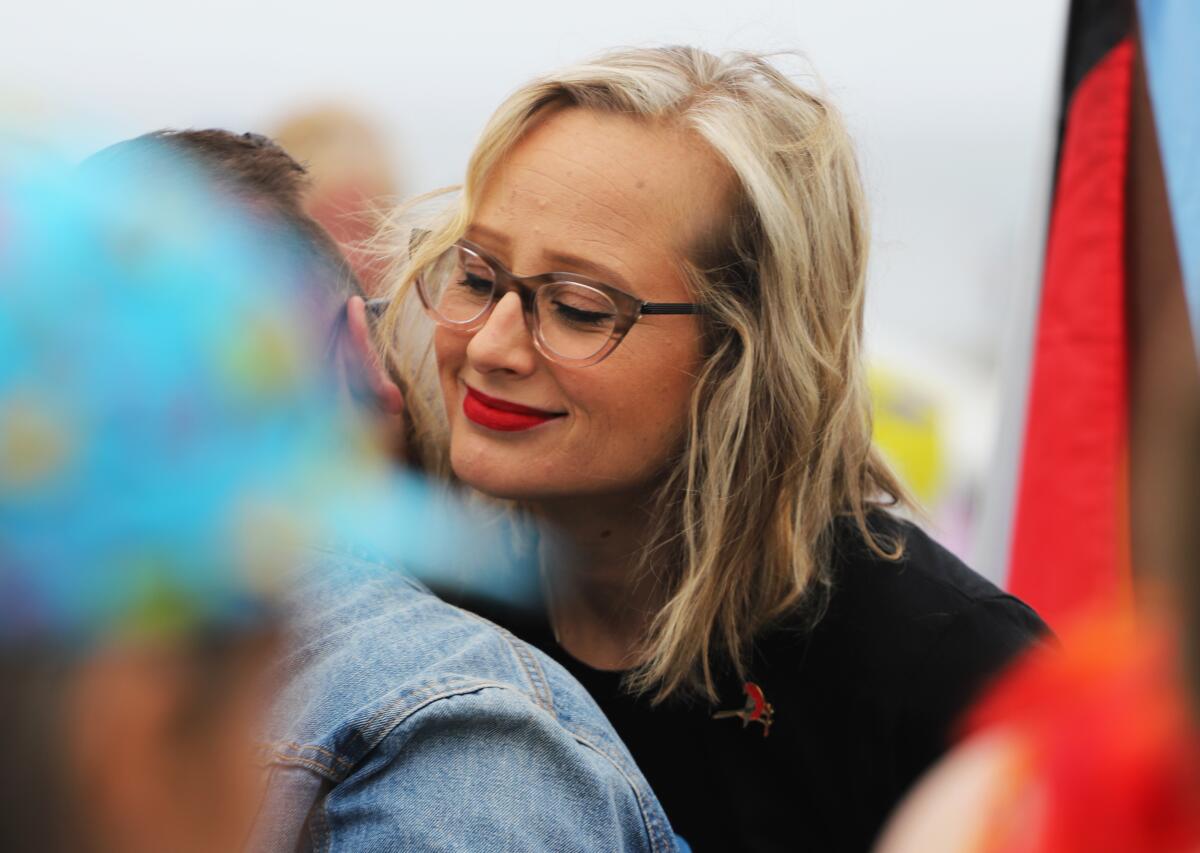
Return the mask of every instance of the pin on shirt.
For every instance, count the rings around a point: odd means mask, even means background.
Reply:
[[[773,705],[766,701],[765,695],[760,686],[753,682],[747,682],[742,686],[747,698],[744,706],[740,709],[719,711],[713,714],[712,719],[740,718],[744,729],[752,722],[756,722],[763,726],[763,738],[768,736],[773,721],[774,711]]]

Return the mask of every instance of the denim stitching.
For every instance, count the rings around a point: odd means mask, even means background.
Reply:
[[[544,710],[578,742],[602,756],[612,764],[633,792],[653,850],[668,853],[676,849],[666,829],[661,815],[647,809],[647,792],[635,782],[622,755],[613,754],[558,718],[553,700],[553,694],[544,670],[533,651],[505,629],[467,611],[460,611],[502,637],[528,681],[533,694],[527,697]],[[378,746],[395,728],[414,714],[438,700],[492,688],[511,690],[513,685],[499,682],[467,679],[452,687],[445,681],[408,691],[372,716],[356,733],[368,752]],[[305,745],[283,741],[278,746],[326,756],[344,769],[339,771],[314,759],[275,751],[274,760],[299,765],[327,776],[336,784],[342,781],[362,758],[351,760],[316,744]],[[348,549],[336,550],[317,547],[315,550],[342,557],[348,556],[381,569],[395,571],[417,589],[424,590],[423,586],[400,571],[360,552],[347,554]],[[328,832],[327,794],[316,810],[312,835],[320,837],[319,849],[329,850],[332,840]],[[363,730],[371,730],[390,715],[395,715],[368,740]]]
[[[653,850],[668,853],[675,850],[674,842],[668,838],[660,816],[648,810],[646,792],[634,781],[622,756],[611,752],[595,743],[571,726],[566,725],[549,709],[543,708],[559,726],[569,733],[574,739],[608,760],[626,782],[634,794]],[[432,686],[415,691],[415,696],[428,696],[418,704],[399,713],[368,745],[368,751],[375,748],[397,726],[422,709],[441,699],[476,692],[486,689],[512,690],[512,685],[497,682],[472,681],[457,688],[447,689],[435,693]],[[369,728],[402,700],[398,700],[371,718],[365,726]],[[413,699],[414,695],[409,694],[405,699]]]
[[[339,783],[352,771],[367,753],[374,749],[398,726],[414,714],[436,701],[455,696],[478,692],[488,688],[511,689],[511,685],[500,682],[464,679],[454,686],[444,682],[408,691],[369,717],[355,733],[363,748],[362,754],[353,758],[335,754],[324,748],[314,745],[279,744],[303,752],[311,750],[329,755],[345,767],[343,772],[315,759],[276,750],[273,755],[274,760],[300,764],[330,777],[332,781]]]
[[[357,734],[366,748],[364,755],[374,749],[398,726],[419,711],[442,699],[479,692],[485,689],[512,690],[512,686],[505,683],[470,679],[456,686],[440,683],[409,691],[372,716],[362,728],[370,730],[392,715],[387,724],[374,731],[369,741],[360,730]],[[630,773],[623,756],[614,753],[592,740],[574,727],[559,720],[552,710],[542,707],[575,740],[607,760],[618,772],[634,794],[653,850],[668,853],[676,848],[668,837],[660,817],[647,807],[647,794]],[[328,778],[335,784],[341,783],[362,759],[350,760],[315,744],[282,743],[278,746],[301,752],[310,751],[328,756],[346,769],[337,770],[317,760],[279,750],[274,751],[272,758],[276,762],[304,767]],[[330,850],[331,840],[328,830],[327,794],[315,810],[311,831],[315,849]]]
[[[486,688],[499,688],[504,689],[510,687],[500,682],[471,679],[462,679],[460,683],[454,686],[443,682],[407,692],[387,705],[366,721],[356,734],[362,741],[368,752],[377,747],[388,735],[395,728],[414,714],[436,701],[454,696],[477,692]],[[388,721],[377,731],[371,731],[385,719]],[[372,735],[370,740],[363,736],[365,731],[370,731]]]
[[[337,771],[318,761],[284,753],[275,753],[272,758],[273,763],[278,763],[303,767],[329,779],[335,783],[340,783],[345,777]]]
[[[553,695],[543,669],[530,647],[507,630],[469,611],[461,611],[474,620],[483,624],[500,636],[505,642],[524,673],[534,694],[532,700],[558,720],[553,700]]]
[[[509,641],[510,647],[525,671],[535,695],[535,701],[545,709],[553,718],[558,719],[553,700],[553,694],[549,686],[548,680],[539,662],[531,649],[518,641],[511,634],[504,638]]]
[[[281,754],[280,750],[285,748],[299,752],[313,752],[326,757],[347,769],[352,769],[353,762],[328,749],[315,744],[302,744],[290,741],[280,741],[272,745],[272,751],[277,755]]]
[[[553,700],[553,695],[541,665],[526,646],[507,630],[469,611],[459,610],[464,614],[487,627],[502,637],[528,679],[531,688],[535,694],[535,702],[557,718]],[[333,557],[349,557],[361,563],[390,572],[394,572],[419,591],[430,592],[425,586],[397,567],[388,565],[350,543],[334,548],[316,545],[312,550]]]
[[[675,849],[673,841],[669,839],[664,840],[665,831],[659,816],[648,811],[646,803],[646,794],[629,773],[624,761],[619,755],[615,755],[569,727],[564,726],[576,740],[605,758],[614,766],[632,790],[637,801],[653,849],[669,853]]]

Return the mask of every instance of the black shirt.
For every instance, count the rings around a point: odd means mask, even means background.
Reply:
[[[754,720],[754,689],[728,676],[718,684],[721,702],[671,702],[657,707],[622,690],[620,673],[596,670],[574,659],[557,646],[543,612],[520,612],[460,601],[551,655],[566,667],[595,698],[629,748],[661,802],[674,828],[697,851],[771,850],[868,851],[884,820],[908,788],[952,743],[957,720],[989,680],[1021,651],[1049,632],[1031,608],[989,583],[914,526],[882,515],[874,523],[906,542],[900,562],[887,561],[870,552],[850,523],[839,526],[828,606],[815,628],[801,614],[761,633],[746,675],[773,709],[769,729],[761,711]],[[743,711],[742,716],[712,717],[719,711]]]

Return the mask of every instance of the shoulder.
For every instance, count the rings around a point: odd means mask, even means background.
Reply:
[[[908,746],[916,754],[911,763],[917,767],[951,741],[957,719],[989,682],[1027,649],[1049,638],[1049,630],[1033,610],[976,573],[913,524],[879,512],[871,520],[872,531],[904,549],[901,557],[893,561],[872,551],[851,521],[840,525],[834,543],[830,590],[821,619],[809,630],[800,619],[764,637],[763,650],[772,670],[796,672],[811,690],[842,696],[905,729]]]
[[[277,767],[303,772],[301,780],[281,774],[273,798],[309,802],[301,817],[284,817],[278,828],[304,820],[313,834],[327,833],[330,849],[392,849],[407,830],[416,846],[429,846],[434,828],[445,827],[445,802],[471,804],[455,811],[454,828],[436,846],[471,850],[493,833],[511,833],[513,848],[673,850],[668,822],[635,765],[595,705],[557,664],[490,622],[442,602],[395,567],[346,551],[319,551],[298,574],[290,597],[291,643],[280,672],[281,690],[268,733],[268,760]],[[575,843],[589,832],[598,834],[597,844]]]
[[[1030,607],[974,572],[917,526],[879,512],[871,520],[872,529],[903,547],[903,556],[891,561],[872,552],[856,531],[844,530],[838,541],[829,611],[816,632],[825,631],[830,656],[841,661],[853,654],[863,677],[906,730],[918,764],[950,743],[963,712],[998,675],[1027,650],[1052,638],[1048,628]]]
[[[314,550],[295,576],[287,598],[288,639],[279,674],[281,693],[272,730],[294,739],[316,739],[330,745],[349,735],[339,730],[386,708],[402,707],[415,696],[457,691],[465,685],[500,683],[527,692],[535,702],[550,703],[541,664],[524,644],[493,624],[442,602],[396,566],[343,550]]]
[[[1048,634],[1048,629],[1032,608],[979,575],[914,524],[879,511],[871,517],[870,527],[887,545],[895,544],[903,550],[900,557],[893,561],[871,550],[853,523],[840,523],[834,541],[830,616],[868,623],[881,634],[903,633],[933,643],[941,635],[965,631],[978,633],[980,640],[1025,645]]]
[[[550,849],[568,851],[614,849],[665,852],[674,850],[674,838],[666,817],[629,758],[615,754],[602,740],[592,740],[563,725],[552,711],[534,702],[526,693],[500,684],[429,698],[380,738],[374,748],[317,803],[316,831],[326,850],[390,849]],[[453,820],[447,820],[447,803],[454,803]]]
[[[396,566],[355,551],[322,549],[310,551],[287,596],[288,644],[277,673],[279,695],[268,731],[273,738],[318,743],[353,762],[373,743],[362,727],[397,722],[430,701],[500,686],[525,698],[531,707],[544,710],[563,725],[600,743],[619,742],[586,692],[557,663],[493,622],[443,601]]]

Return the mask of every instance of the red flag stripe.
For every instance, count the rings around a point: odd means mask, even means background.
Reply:
[[[1008,586],[1054,624],[1087,603],[1127,599],[1130,585],[1128,538],[1128,345],[1125,298],[1125,187],[1130,128],[1132,43],[1126,38],[1093,67],[1076,89],[1069,108],[1048,241]]]

